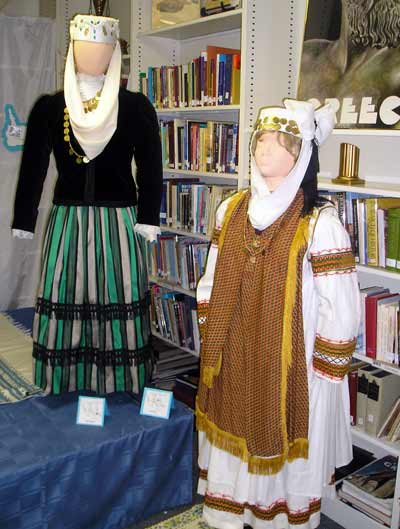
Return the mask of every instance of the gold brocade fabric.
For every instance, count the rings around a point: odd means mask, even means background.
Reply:
[[[281,469],[285,461],[308,456],[308,391],[302,315],[302,264],[307,245],[308,219],[301,218],[303,195],[301,189],[286,212],[274,223],[258,235],[247,219],[249,193],[244,194],[230,215],[223,244],[218,257],[201,355],[201,373],[196,412],[198,429],[204,431],[211,443],[248,462],[250,472],[260,474],[273,474]]]

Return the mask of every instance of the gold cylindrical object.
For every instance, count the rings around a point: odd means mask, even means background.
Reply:
[[[340,148],[340,152],[339,175],[331,181],[335,183],[353,185],[361,185],[366,182],[358,177],[359,165],[359,157],[360,149],[355,145],[347,143],[341,143]]]

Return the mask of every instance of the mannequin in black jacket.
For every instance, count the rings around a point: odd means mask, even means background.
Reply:
[[[43,250],[42,270],[33,333],[36,384],[53,393],[79,389],[92,389],[101,393],[122,390],[140,391],[151,373],[149,348],[148,295],[143,247],[144,239],[153,240],[159,231],[159,212],[162,188],[161,150],[157,118],[154,109],[145,96],[119,88],[121,54],[118,41],[118,20],[90,15],[77,15],[70,23],[71,42],[67,60],[63,92],[42,96],[34,106],[29,118],[16,195],[13,228],[14,235],[27,238],[34,232],[38,207],[51,153],[55,156],[58,175]],[[136,165],[136,184],[131,169],[132,157]]]

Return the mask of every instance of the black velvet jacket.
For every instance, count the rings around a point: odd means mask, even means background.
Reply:
[[[162,191],[162,170],[161,147],[157,117],[154,108],[146,97],[140,93],[132,93],[121,87],[119,94],[119,105],[117,129],[102,153],[89,163],[76,164],[76,156],[69,156],[69,143],[64,141],[64,113],[65,103],[63,91],[52,95],[44,95],[36,102],[29,116],[15,200],[12,228],[34,232],[40,199],[49,164],[50,153],[54,152],[58,174],[52,203],[62,205],[90,205],[114,207],[138,206],[137,221],[142,224],[159,225],[159,214]],[[84,154],[74,136],[70,126],[71,144],[77,153]],[[132,173],[131,163],[134,156],[136,166],[136,186]]]

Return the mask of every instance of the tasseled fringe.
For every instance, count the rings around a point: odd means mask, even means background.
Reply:
[[[203,383],[209,388],[211,389],[213,385],[213,378],[219,375],[222,363],[222,354],[220,354],[218,358],[217,363],[215,367],[202,367],[202,374],[201,378]]]
[[[225,214],[222,228],[219,236],[218,243],[219,250],[222,248],[230,218],[234,210],[241,200],[245,195],[249,191],[246,189],[238,192],[232,196],[228,205],[227,210]]]
[[[279,455],[265,458],[257,456],[250,455],[247,448],[247,444],[245,439],[235,436],[218,428],[199,408],[196,403],[196,421],[197,429],[205,433],[209,442],[214,446],[229,453],[247,463],[249,473],[261,475],[273,475],[278,473],[283,467],[286,461],[290,462],[296,459],[301,458],[308,459],[308,439],[297,439],[290,443],[287,452]]]
[[[283,320],[282,338],[281,369],[281,425],[282,437],[284,441],[284,450],[290,452],[290,447],[287,446],[287,440],[288,436],[287,431],[286,408],[287,394],[287,376],[292,360],[292,324],[293,312],[296,296],[296,289],[297,275],[296,270],[298,259],[298,255],[303,246],[307,244],[309,228],[310,217],[308,216],[301,219],[291,244],[288,261],[288,267],[285,288],[285,300]]]
[[[66,304],[53,302],[39,297],[36,304],[36,313],[45,315],[53,319],[68,321],[80,320],[81,321],[94,320],[103,321],[120,320],[124,321],[131,320],[139,316],[146,314],[150,305],[150,295],[148,292],[143,299],[135,302],[125,304],[113,303],[104,305],[96,304]]]

